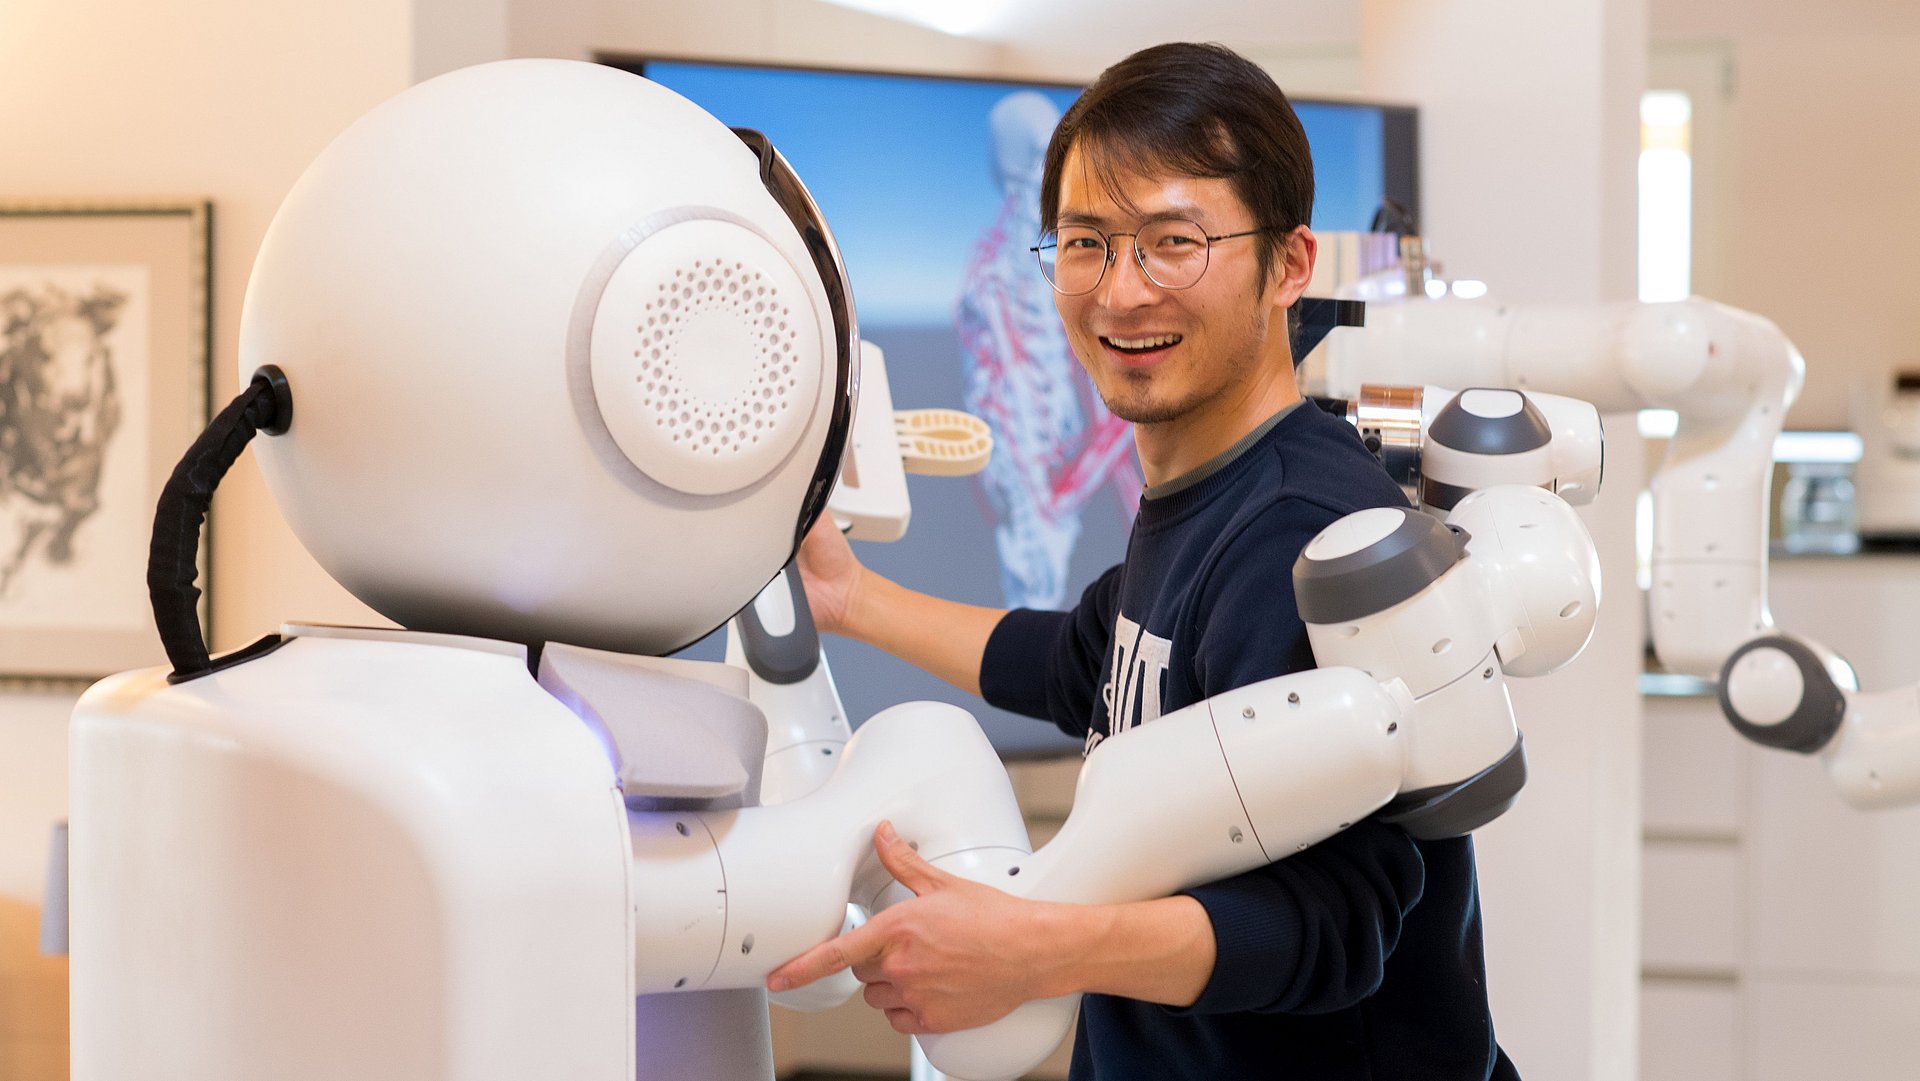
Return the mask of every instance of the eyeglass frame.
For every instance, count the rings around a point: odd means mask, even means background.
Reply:
[[[1043,248],[1052,247],[1057,251],[1058,228],[1042,233],[1042,242],[1030,247],[1043,276],[1053,290],[1063,296],[1083,296],[1096,291],[1104,280],[1106,271],[1116,263],[1117,255],[1114,238],[1129,235],[1135,262],[1144,276],[1158,288],[1177,291],[1196,286],[1210,267],[1211,248],[1216,242],[1275,231],[1273,226],[1259,226],[1252,229],[1216,235],[1206,233],[1200,224],[1184,218],[1162,218],[1150,222],[1136,230],[1107,233],[1090,225],[1073,225],[1068,227],[1086,229],[1101,237],[1106,252],[1099,275],[1087,289],[1076,292],[1066,292],[1046,273],[1044,259],[1040,254]],[[1147,256],[1139,244],[1140,230],[1171,222],[1183,222],[1194,227],[1207,243],[1206,263],[1192,281],[1184,285],[1174,286],[1160,282],[1147,267]],[[1054,236],[1056,242],[1050,245],[1043,241],[1048,233]]]

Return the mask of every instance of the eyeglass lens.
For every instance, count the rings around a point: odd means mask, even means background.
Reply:
[[[1189,287],[1198,281],[1208,266],[1209,240],[1198,224],[1181,220],[1162,220],[1145,225],[1135,234],[1113,233],[1115,243],[1126,237],[1133,243],[1121,251],[1138,259],[1141,267],[1154,283],[1169,290]],[[1042,236],[1038,251],[1041,270],[1051,284],[1063,294],[1074,295],[1091,291],[1098,285],[1110,261],[1108,237],[1088,226],[1066,226]]]

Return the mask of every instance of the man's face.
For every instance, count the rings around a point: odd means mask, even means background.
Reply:
[[[1236,233],[1272,223],[1255,221],[1227,179],[1121,174],[1115,191],[1100,183],[1077,146],[1069,151],[1062,170],[1058,226],[1087,225],[1111,235],[1115,257],[1096,288],[1086,295],[1054,297],[1072,347],[1110,411],[1136,424],[1202,420],[1215,412],[1228,411],[1257,390],[1262,381],[1291,376],[1284,312],[1305,283],[1287,272],[1291,260],[1278,252],[1268,282],[1261,281],[1257,246],[1270,239],[1262,234],[1213,242],[1207,268],[1195,285],[1169,290],[1148,279],[1132,253],[1133,232],[1149,222],[1175,217],[1197,223],[1207,235]]]

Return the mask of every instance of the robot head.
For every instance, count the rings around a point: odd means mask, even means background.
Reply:
[[[294,187],[268,231],[249,285],[241,324],[240,377],[270,363],[285,371],[295,406],[289,431],[258,446],[262,470],[287,520],[321,565],[356,596],[405,627],[524,641],[562,641],[625,652],[668,653],[723,623],[779,571],[823,506],[845,443],[857,381],[854,317],[837,253],[803,188],[755,133],[737,134],[677,95],[634,75],[587,63],[522,59],[469,68],[417,85],[372,111],[331,144]]]

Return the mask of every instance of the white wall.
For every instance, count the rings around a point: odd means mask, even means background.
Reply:
[[[1880,36],[1835,23],[1823,33],[1740,38],[1735,52],[1736,210],[1730,221],[1729,301],[1768,315],[1796,340],[1808,360],[1808,388],[1787,419],[1792,427],[1847,428],[1846,389],[1858,378],[1884,385],[1894,366],[1920,367],[1920,305],[1913,302],[1919,283],[1910,253],[1920,246],[1920,85],[1913,66],[1920,53],[1920,26]]]
[[[1652,28],[1657,67],[1669,69],[1677,57],[1717,50],[1723,59],[1723,78],[1695,93],[1718,91],[1717,115],[1696,119],[1696,136],[1711,140],[1707,159],[1696,161],[1696,191],[1719,205],[1700,206],[1696,237],[1704,249],[1696,270],[1696,291],[1769,316],[1798,343],[1808,362],[1808,387],[1787,419],[1789,428],[1847,428],[1847,392],[1856,379],[1882,386],[1895,365],[1920,366],[1920,306],[1911,302],[1915,279],[1908,254],[1920,240],[1920,80],[1913,73],[1920,46],[1920,6],[1898,0],[1840,0],[1818,4],[1773,0],[1654,0]]]
[[[599,1],[592,26],[594,47],[609,52],[628,52],[879,69],[974,74],[997,69],[998,47],[864,14],[817,0],[742,0],[720,5],[688,4],[675,0]],[[876,137],[884,137],[884,128],[876,124]]]

